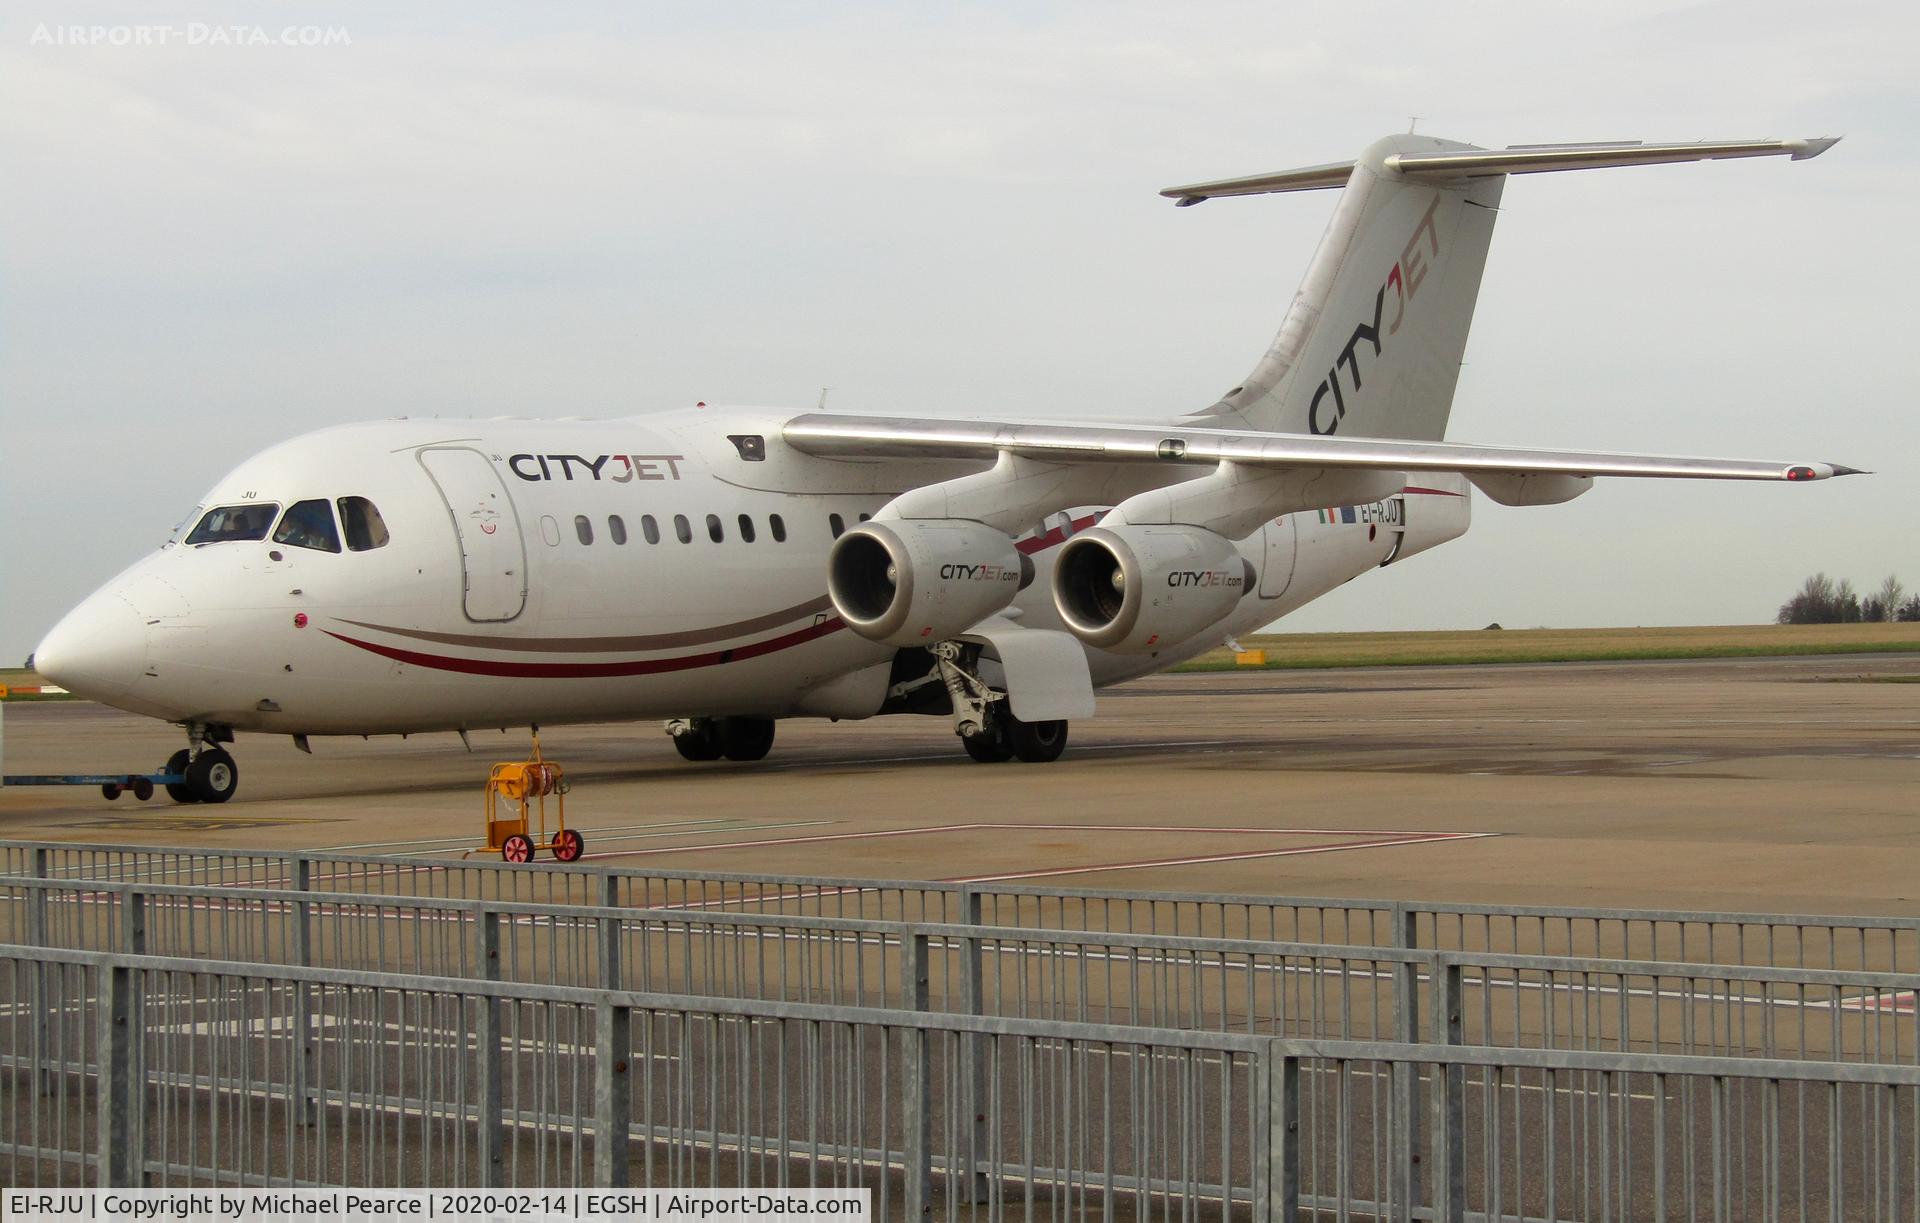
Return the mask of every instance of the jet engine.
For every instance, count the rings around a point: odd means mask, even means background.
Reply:
[[[1069,631],[1089,646],[1121,653],[1151,653],[1185,639],[1226,616],[1254,585],[1252,568],[1228,540],[1211,531],[1191,526],[1098,526],[1074,536],[1063,545],[1052,576],[1055,606]]]
[[[1012,603],[1018,592],[1032,582],[1034,567],[1004,532],[967,520],[891,520],[866,522],[847,532],[835,543],[829,557],[828,592],[839,615],[856,633],[875,641],[898,646],[927,645],[959,635]]]

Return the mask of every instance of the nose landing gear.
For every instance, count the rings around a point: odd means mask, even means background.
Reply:
[[[237,790],[239,769],[232,755],[212,742],[216,730],[203,724],[189,724],[188,731],[190,746],[171,755],[161,770],[163,774],[183,777],[180,783],[166,783],[165,787],[170,797],[177,803],[225,803]]]

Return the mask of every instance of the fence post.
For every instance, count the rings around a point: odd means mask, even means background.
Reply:
[[[1429,1169],[1430,1203],[1436,1223],[1458,1223],[1465,1218],[1465,1156],[1464,1129],[1465,1067],[1457,1065],[1435,1065],[1430,1081],[1430,1165]],[[1438,1043],[1456,1047],[1463,1043],[1461,967],[1441,955],[1434,960],[1432,1010]]]
[[[134,1189],[145,1185],[144,1102],[137,1075],[141,1015],[135,993],[138,970],[124,965],[104,965],[97,970],[97,1056],[98,1186]]]
[[[621,934],[621,919],[614,916],[603,916],[597,919],[597,932],[600,988],[610,990],[622,989]],[[600,893],[596,902],[601,908],[618,908],[618,878],[609,873],[598,875]]]
[[[297,1044],[293,1067],[294,1085],[295,1124],[303,1127],[313,1124],[315,1112],[313,1087],[317,1054],[313,1010],[316,995],[313,984],[303,980],[296,983],[293,1022]],[[291,888],[298,894],[293,901],[292,957],[295,964],[304,968],[313,967],[312,905],[305,895],[311,890],[311,860],[299,856],[291,861]]]
[[[915,1221],[930,1213],[932,1124],[930,1033],[917,1025],[905,1032],[904,1099],[905,1144],[903,1173],[905,1180],[906,1218]],[[903,933],[902,998],[904,1007],[923,1013],[929,1008],[928,936],[909,928]]]
[[[597,1003],[594,1102],[595,1115],[594,1182],[597,1187],[624,1187],[629,1183],[628,1154],[629,1124],[631,1116],[631,1078],[629,1071],[631,1020],[632,1008],[605,1000]]]
[[[1389,1191],[1395,1223],[1412,1223],[1416,1182],[1414,1170],[1420,1161],[1421,1128],[1417,1117],[1418,1066],[1409,1061],[1395,1060],[1390,1065]],[[1407,958],[1393,964],[1394,994],[1392,1016],[1392,1040],[1405,1045],[1420,1042],[1420,1021],[1418,1000],[1420,963]],[[1396,905],[1396,931],[1401,928],[1401,912]]]
[[[505,1049],[502,1000],[488,993],[480,996],[476,1035],[476,1076],[479,1087],[480,1184],[487,1188],[507,1185],[506,1168],[504,1074]],[[486,908],[485,902],[475,902],[476,958],[481,979],[498,982],[500,975],[499,914]]]
[[[57,978],[55,969],[40,960],[33,969],[35,1015],[34,1028],[34,1062],[38,1067],[38,1090],[41,1097],[52,1094],[52,1070],[48,1062],[51,1052],[49,1018],[59,1010],[51,985]],[[49,911],[49,888],[33,887],[29,893],[27,921],[29,945],[44,948],[50,946]],[[31,873],[35,879],[48,879],[48,851],[46,847],[35,847],[31,852]]]
[[[955,1193],[968,1194],[960,1199],[973,1205],[991,1199],[987,1176],[979,1169],[990,1142],[986,1104],[991,1097],[989,1080],[991,1036],[977,1032],[961,1039],[961,1053],[966,1115],[971,1118],[971,1135],[965,1154],[971,1176],[955,1185]],[[968,1015],[980,1016],[985,1013],[983,948],[981,938],[971,935],[961,938],[963,1008]],[[968,887],[964,894],[964,924],[977,930],[983,923],[982,895],[976,888]]]
[[[1260,1110],[1265,1129],[1264,1140],[1257,1147],[1255,1217],[1258,1223],[1293,1223],[1298,1218],[1300,1189],[1299,1078],[1299,1058],[1286,1054],[1283,1040],[1269,1040],[1260,1056],[1264,1071],[1264,1096]]]

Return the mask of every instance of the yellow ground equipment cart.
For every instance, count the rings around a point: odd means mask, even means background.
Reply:
[[[486,851],[499,853],[504,861],[518,863],[530,862],[540,844],[548,843],[555,859],[563,863],[579,860],[585,843],[580,833],[565,826],[565,796],[570,787],[559,764],[544,760],[536,733],[530,760],[496,763],[491,770],[485,790]],[[548,798],[554,803],[554,833],[548,842]]]

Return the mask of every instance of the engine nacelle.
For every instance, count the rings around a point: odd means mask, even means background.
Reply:
[[[1186,639],[1227,615],[1254,585],[1252,568],[1228,540],[1213,532],[1192,526],[1125,526],[1093,528],[1072,537],[1062,547],[1053,572],[1053,601],[1067,628],[1086,645],[1121,653],[1151,653]]]
[[[828,592],[839,615],[856,633],[875,641],[898,646],[925,645],[954,637],[1008,606],[1033,577],[1034,567],[1006,534],[977,522],[961,520],[891,520],[867,522],[848,531],[834,544],[829,557]]]

